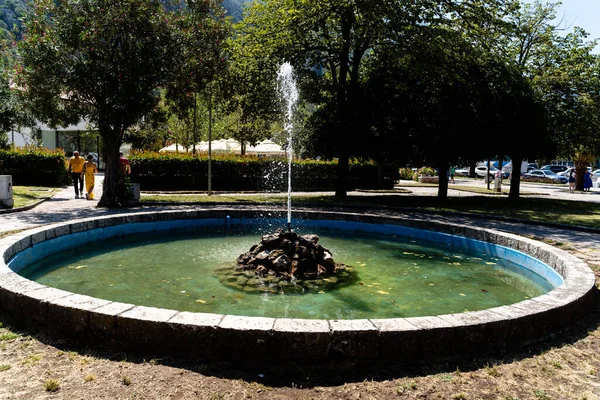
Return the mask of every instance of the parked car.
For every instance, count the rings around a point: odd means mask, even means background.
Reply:
[[[567,183],[568,179],[567,177],[559,175],[555,173],[550,170],[534,170],[530,172],[523,175],[523,180],[528,180],[544,182],[563,183]]]
[[[468,176],[469,174],[469,169],[467,168],[459,168],[455,170],[455,175],[458,176]]]
[[[534,170],[538,169],[537,164],[535,163],[528,163],[527,165],[527,169],[526,173],[528,173]]]
[[[478,166],[475,168],[475,172],[476,176],[482,178],[486,176],[487,171],[487,167],[485,166]],[[491,167],[490,169],[489,176],[493,178],[495,174],[498,169],[494,167]]]
[[[567,171],[571,168],[570,167],[566,165],[546,165],[539,169],[547,172],[548,170],[558,174],[558,173],[562,172]]]

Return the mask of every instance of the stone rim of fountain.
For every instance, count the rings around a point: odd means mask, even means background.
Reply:
[[[51,288],[23,278],[8,267],[7,262],[15,255],[41,242],[74,233],[87,232],[92,236],[93,229],[131,223],[226,217],[256,218],[262,210],[214,209],[206,210],[144,212],[91,218],[50,225],[15,234],[0,240],[0,313],[19,326],[42,330],[51,335],[97,344],[104,344],[143,353],[157,353],[216,360],[282,361],[321,360],[343,357],[358,359],[396,360],[440,356],[452,356],[524,347],[568,326],[584,316],[594,300],[595,276],[585,262],[564,251],[538,241],[490,229],[405,218],[343,212],[311,211],[294,212],[298,218],[339,220],[396,225],[456,235],[512,248],[542,260],[562,276],[565,282],[559,287],[541,296],[514,304],[479,311],[433,316],[385,319],[337,320],[311,320],[280,318],[249,317],[186,312],[114,302]]]

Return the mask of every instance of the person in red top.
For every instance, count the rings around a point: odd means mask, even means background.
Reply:
[[[131,174],[131,169],[129,161],[124,155],[122,151],[118,154],[120,155],[119,166],[121,172],[127,175]]]

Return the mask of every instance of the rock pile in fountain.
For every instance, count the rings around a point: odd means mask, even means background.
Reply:
[[[346,265],[335,262],[330,251],[319,244],[319,237],[315,234],[311,234],[300,236],[294,232],[285,232],[282,228],[273,234],[263,236],[260,244],[255,245],[247,252],[239,256],[237,260],[237,268],[247,272],[252,271],[262,277],[274,277],[287,280],[300,279],[310,279],[335,274],[346,269]]]

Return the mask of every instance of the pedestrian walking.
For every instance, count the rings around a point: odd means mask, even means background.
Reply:
[[[87,161],[84,165],[84,171],[86,190],[85,198],[89,200],[93,200],[94,196],[93,192],[95,184],[95,176],[94,174],[98,172],[97,166],[93,161],[93,156],[88,154]]]
[[[80,192],[83,199],[83,171],[85,160],[79,156],[79,151],[74,151],[72,156],[69,161],[68,167],[68,171],[70,174],[73,182],[75,194],[76,199],[80,198]]]
[[[570,193],[574,193],[575,185],[576,180],[575,169],[572,168],[569,173],[569,180],[568,178],[569,184],[569,191]]]
[[[123,152],[120,152],[119,155],[120,156],[119,161],[119,167],[122,174],[129,175],[131,174],[131,168],[129,160],[124,156]]]

